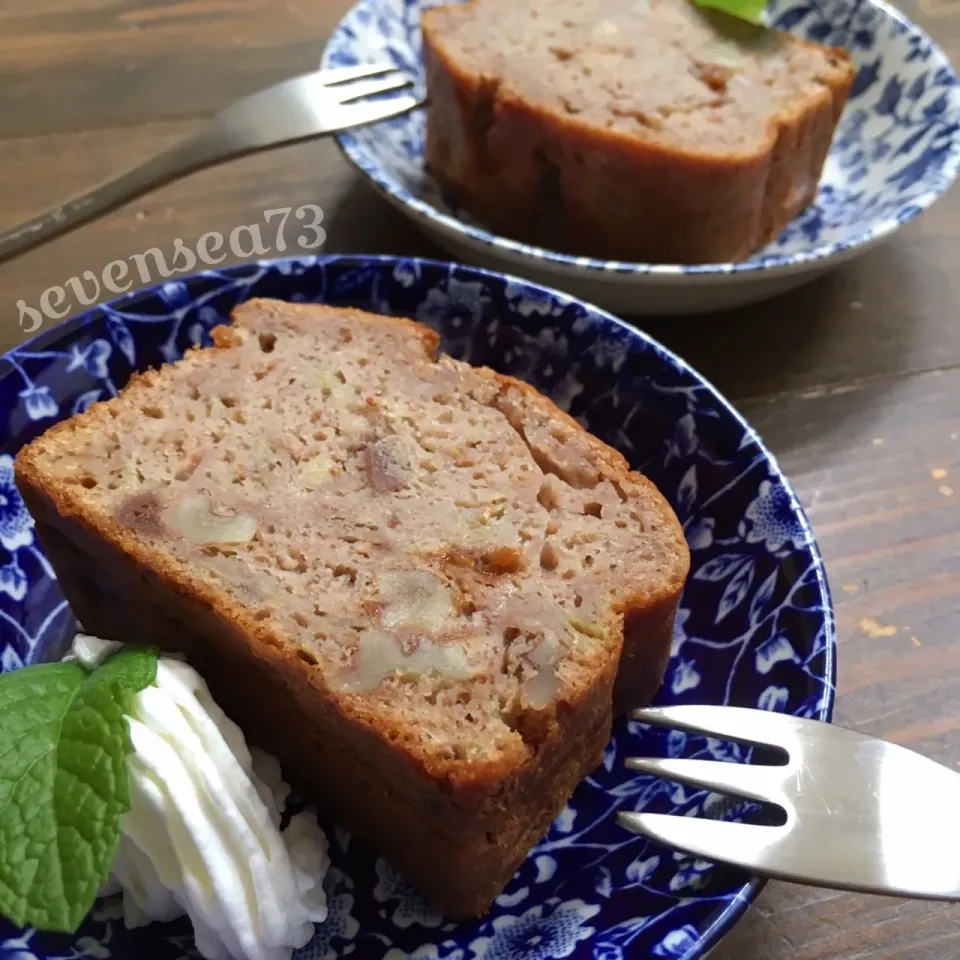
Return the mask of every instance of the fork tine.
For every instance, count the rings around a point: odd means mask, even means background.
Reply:
[[[781,840],[788,831],[788,827],[773,827],[663,814],[620,812],[616,815],[620,826],[664,845],[708,861],[728,863],[750,869],[755,867],[764,851]]]
[[[320,79],[326,85],[333,85],[345,82],[367,78],[394,71],[399,68],[392,62],[382,62],[375,64],[360,64],[355,66],[325,69],[320,72]]]
[[[369,80],[353,83],[336,88],[332,92],[337,94],[340,103],[347,104],[359,99],[370,97],[379,94],[403,89],[413,84],[413,78],[403,73],[395,77],[378,80]]]
[[[626,758],[625,767],[638,772],[663,777],[685,785],[738,796],[760,802],[782,803],[781,787],[787,768],[705,760],[683,759]]]
[[[799,726],[812,721],[804,721],[788,715],[746,708],[706,705],[680,705],[668,707],[648,707],[633,711],[632,716],[637,721],[652,725],[669,727],[709,737],[785,750],[795,736]],[[783,736],[783,740],[776,739],[778,734]]]
[[[423,102],[412,96],[399,96],[380,101],[353,103],[342,107],[343,112],[338,121],[326,129],[330,132],[347,127],[352,127],[384,120],[407,112],[421,105]]]

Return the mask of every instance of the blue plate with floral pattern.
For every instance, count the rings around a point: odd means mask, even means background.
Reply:
[[[247,264],[171,281],[91,310],[34,338],[5,357],[0,372],[3,441],[0,463],[0,661],[4,670],[61,655],[76,627],[12,480],[12,459],[22,444],[63,418],[117,392],[134,371],[174,360],[226,318],[238,303],[253,296],[347,305],[419,319],[439,331],[447,353],[525,379],[545,392],[590,430],[619,449],[660,487],[680,516],[692,553],[692,566],[676,625],[671,663],[657,702],[743,705],[829,721],[834,698],[835,636],[828,586],[816,544],[797,498],[761,440],[709,383],[657,343],[609,315],[565,295],[521,281],[461,266],[420,260],[343,256]],[[623,760],[630,755],[703,756],[746,761],[750,752],[733,745],[618,723],[599,768],[580,785],[570,803],[484,919],[461,925],[448,924],[379,859],[334,824],[326,823],[334,865],[326,878],[330,916],[295,960],[434,958],[438,960],[531,960],[701,957],[733,925],[762,887],[761,879],[689,858],[629,833],[615,822],[616,810],[646,810],[746,820],[758,814],[752,806],[627,772]],[[107,958],[161,960],[198,956],[187,921],[126,931],[117,901],[99,901],[75,937],[19,930],[0,920],[0,960]]]
[[[768,24],[814,42],[845,47],[859,69],[830,150],[817,199],[770,245],[743,262],[686,266],[622,262],[575,257],[497,236],[447,200],[424,169],[425,110],[337,135],[345,155],[380,194],[459,260],[526,276],[628,316],[691,313],[744,305],[784,292],[863,252],[924,211],[948,189],[960,168],[960,82],[948,58],[929,37],[884,0],[767,0]],[[420,10],[439,0],[358,0],[332,35],[323,55],[323,67],[334,67],[391,60],[416,79],[420,94],[424,88],[420,26]]]

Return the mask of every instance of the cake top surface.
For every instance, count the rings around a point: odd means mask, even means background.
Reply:
[[[491,95],[523,101],[578,122],[695,152],[752,153],[770,146],[771,124],[804,110],[851,74],[849,59],[842,51],[801,42],[782,32],[765,29],[721,13],[697,7],[691,0],[477,0],[464,4],[445,5],[425,11],[422,22],[430,40],[461,73],[480,77]]]
[[[121,394],[49,430],[20,456],[58,490],[59,508],[78,512],[104,534],[222,600],[239,622],[296,658],[322,693],[428,762],[515,763],[535,750],[537,720],[563,700],[575,702],[619,659],[624,608],[678,590],[689,562],[678,521],[652,484],[528,387],[436,354],[436,337],[418,324],[351,311],[252,300],[237,310],[233,325],[215,330],[216,348],[190,351],[182,361],[136,377]]]

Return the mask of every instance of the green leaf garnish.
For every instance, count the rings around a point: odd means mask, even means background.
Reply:
[[[697,6],[719,10],[727,14],[757,25],[764,25],[763,15],[766,7],[767,0],[693,0]]]
[[[156,679],[158,653],[151,649],[127,648],[114,654],[89,674],[78,662],[39,664],[0,674],[0,913],[19,926],[31,925],[43,930],[73,933],[89,911],[112,865],[121,834],[121,818],[130,805],[126,757],[133,751],[125,716],[135,695]]]

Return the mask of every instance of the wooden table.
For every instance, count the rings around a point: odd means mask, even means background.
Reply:
[[[769,443],[797,487],[822,545],[836,599],[840,638],[838,720],[960,766],[960,224],[960,192],[954,191],[894,240],[821,281],[764,306],[701,319],[644,321],[645,328],[691,362],[741,408]],[[8,227],[152,152],[236,96],[317,65],[326,37],[349,3],[345,0],[0,0],[0,229]],[[0,268],[0,349],[22,340],[16,302],[36,305],[45,288],[154,246],[170,252],[177,236],[193,248],[202,233],[262,221],[263,210],[312,202],[324,209],[328,252],[418,253],[443,256],[358,180],[329,140],[276,151],[191,177]],[[960,956],[960,908],[821,891],[775,883],[714,954],[716,960],[929,960]],[[924,26],[960,63],[960,4],[955,0],[907,0],[904,12]]]

